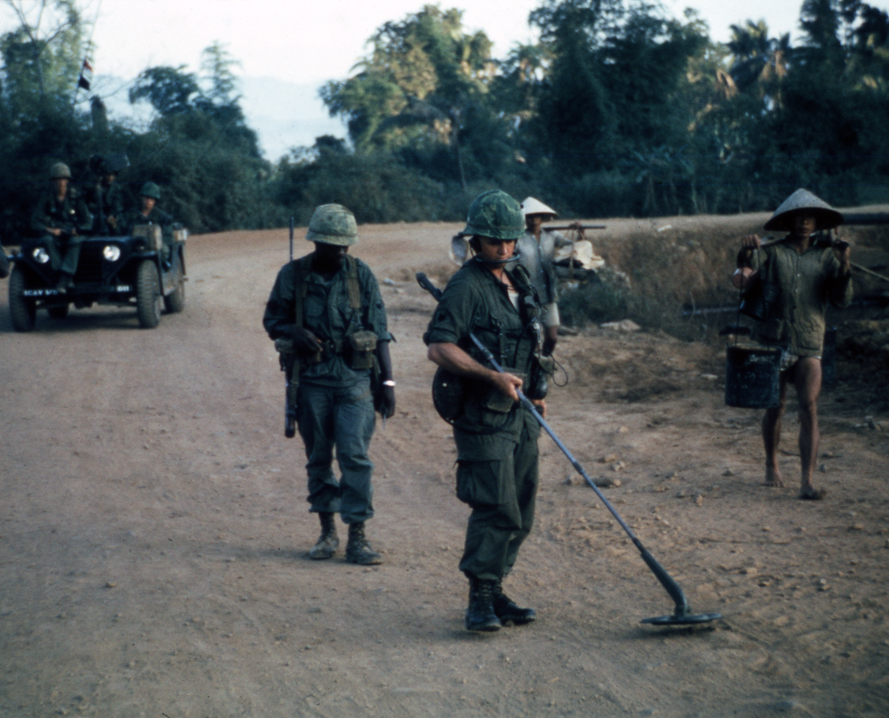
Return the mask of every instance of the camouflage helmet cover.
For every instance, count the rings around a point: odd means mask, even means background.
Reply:
[[[140,196],[144,196],[152,198],[159,202],[161,198],[161,194],[159,186],[153,182],[145,182],[140,191]]]
[[[816,216],[818,230],[833,228],[843,223],[844,219],[841,213],[834,209],[824,201],[812,193],[804,189],[798,189],[780,205],[773,215],[763,227],[767,230],[792,231],[792,218],[795,213],[805,209]]]
[[[50,179],[64,178],[71,179],[72,177],[69,167],[65,163],[59,162],[54,164],[53,164],[50,170]]]
[[[355,218],[351,211],[339,204],[327,204],[316,207],[309,224],[306,239],[310,241],[341,246],[349,246],[357,244],[357,226]]]
[[[509,241],[518,239],[524,233],[525,225],[521,207],[516,200],[501,190],[489,190],[478,196],[472,203],[469,209],[466,227],[461,231],[464,235],[489,237],[493,239]]]

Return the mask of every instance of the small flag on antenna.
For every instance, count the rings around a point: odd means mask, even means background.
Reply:
[[[91,77],[94,69],[86,58],[83,63],[81,73],[78,82],[78,87],[86,90],[90,90],[91,84]]]

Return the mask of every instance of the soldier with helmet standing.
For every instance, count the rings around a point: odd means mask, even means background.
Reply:
[[[73,285],[73,277],[76,272],[81,248],[79,237],[81,233],[89,232],[93,223],[93,219],[84,202],[75,188],[69,186],[72,177],[70,170],[66,164],[60,162],[53,165],[50,171],[52,189],[42,195],[32,215],[31,225],[33,230],[44,235],[43,244],[50,258],[51,267],[60,273],[56,289],[63,294]]]
[[[756,331],[756,338],[762,343],[781,348],[780,403],[776,408],[767,409],[761,425],[766,457],[766,486],[782,487],[783,482],[777,459],[787,384],[794,384],[799,402],[799,442],[802,470],[800,499],[818,500],[825,496],[824,490],[815,488],[812,483],[819,442],[817,403],[822,381],[821,359],[825,332],[825,312],[829,303],[839,308],[848,307],[853,295],[849,244],[837,239],[823,243],[815,242],[814,232],[834,228],[843,222],[842,215],[812,193],[800,188],[780,205],[764,229],[788,231],[787,235],[779,241],[763,245],[758,235],[744,236],[738,258],[738,268],[733,277],[733,285],[741,290],[757,285],[770,300]]]
[[[520,204],[501,190],[490,190],[473,200],[463,234],[471,237],[470,246],[476,254],[450,280],[424,336],[429,359],[447,371],[462,377],[467,385],[463,405],[452,425],[458,454],[457,497],[471,507],[460,569],[469,579],[469,605],[464,619],[468,631],[496,631],[505,623],[526,624],[537,618],[534,609],[519,607],[503,593],[502,582],[514,566],[521,545],[532,527],[538,483],[538,422],[518,401],[518,387],[545,413],[545,404],[532,379],[542,340],[537,296],[526,270],[513,264],[516,241],[523,233],[524,223]],[[505,370],[500,373],[489,367],[469,336],[470,332],[493,353]]]
[[[322,534],[308,556],[313,559],[330,559],[339,545],[334,517],[337,512],[349,527],[346,561],[361,565],[381,564],[382,556],[372,549],[365,535],[365,523],[374,516],[371,484],[373,465],[367,454],[375,422],[375,400],[383,419],[393,416],[396,407],[386,314],[376,279],[367,264],[349,255],[349,248],[358,243],[356,220],[349,210],[335,203],[316,207],[305,238],[314,243],[314,252],[285,265],[279,272],[267,304],[263,320],[264,328],[280,349],[283,340],[294,354],[293,379],[299,383],[296,393],[296,422],[306,450],[310,511],[319,514]],[[342,477],[337,481],[332,469],[334,450]],[[372,379],[376,369],[378,390],[376,398],[372,391]]]

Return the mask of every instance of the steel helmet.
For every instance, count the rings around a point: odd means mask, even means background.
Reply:
[[[64,178],[71,179],[72,177],[69,167],[64,163],[59,162],[51,166],[50,173],[50,179]]]
[[[358,243],[356,219],[350,210],[338,204],[327,204],[316,207],[309,224],[306,239],[310,241],[341,246],[350,246]]]
[[[501,190],[489,190],[476,197],[469,209],[467,223],[461,234],[472,236],[482,236],[505,241],[517,240],[524,233],[525,225],[521,207],[517,201]]]
[[[140,191],[140,196],[146,196],[154,199],[159,202],[161,198],[161,192],[159,186],[153,182],[145,182]]]
[[[792,215],[801,210],[806,210],[815,215],[818,229],[820,230],[833,228],[843,223],[844,219],[841,213],[834,209],[828,204],[812,193],[804,189],[798,189],[780,205],[773,215],[763,227],[767,230],[792,231]]]
[[[554,219],[558,216],[557,212],[553,209],[535,198],[530,196],[521,203],[522,212],[525,216],[534,214],[549,215]]]

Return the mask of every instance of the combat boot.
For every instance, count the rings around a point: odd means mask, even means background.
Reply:
[[[515,604],[502,590],[502,579],[493,582],[492,594],[493,596],[493,610],[498,619],[503,623],[510,621],[515,625],[521,625],[533,622],[536,618],[536,611],[532,608],[522,608]]]
[[[339,544],[333,512],[319,512],[319,516],[322,529],[321,534],[317,542],[309,552],[309,558],[315,560],[322,560],[332,558]]]
[[[360,565],[374,565],[382,563],[382,555],[372,549],[365,536],[365,526],[364,522],[357,522],[349,525],[349,533],[346,551],[346,561],[352,563]]]
[[[493,589],[495,582],[470,577],[469,604],[465,616],[465,626],[468,631],[498,631],[501,627],[501,623],[494,611],[493,604]]]

